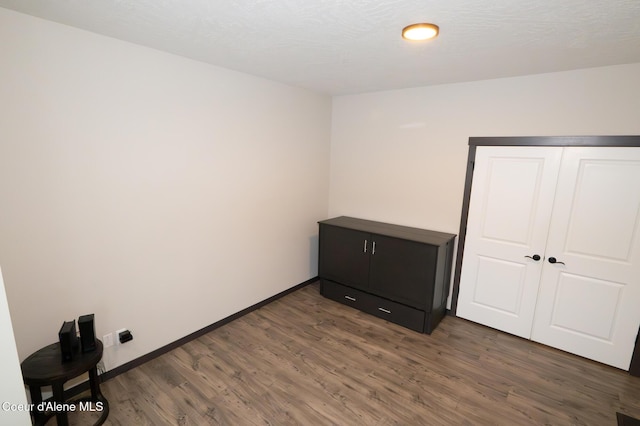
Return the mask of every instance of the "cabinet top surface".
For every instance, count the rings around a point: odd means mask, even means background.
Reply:
[[[457,235],[446,233],[422,229],[367,220],[343,216],[320,221],[319,224],[346,228],[366,232],[382,235],[434,245],[441,245],[446,243],[453,239]]]

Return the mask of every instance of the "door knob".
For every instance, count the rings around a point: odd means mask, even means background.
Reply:
[[[523,257],[528,258],[530,258],[534,260],[534,261],[538,261],[542,258],[537,254],[532,255],[534,256],[529,256],[527,255]]]
[[[558,263],[559,264],[565,265],[565,263],[564,262],[556,261],[558,260],[554,257],[551,257],[548,259],[549,263],[554,264]]]

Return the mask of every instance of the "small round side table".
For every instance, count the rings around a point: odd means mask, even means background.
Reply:
[[[62,404],[72,404],[76,407],[78,402],[100,402],[102,406],[101,414],[95,425],[100,425],[105,422],[109,412],[108,400],[100,392],[97,364],[102,359],[103,347],[101,340],[97,340],[96,350],[84,353],[78,348],[74,353],[71,361],[63,363],[59,342],[49,345],[37,351],[24,360],[21,364],[23,379],[24,383],[29,386],[31,401],[34,407],[32,411],[34,423],[38,425],[44,425],[49,419],[55,415],[59,426],[68,425],[67,411],[56,409],[50,411],[46,410],[37,410],[38,406],[42,402],[41,386],[51,386],[53,393],[52,404],[44,404],[48,406]],[[86,372],[89,372],[89,381],[91,393],[90,397],[83,398],[65,402],[63,386],[65,382]]]

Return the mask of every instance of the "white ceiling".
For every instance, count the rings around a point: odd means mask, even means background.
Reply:
[[[0,6],[223,67],[334,95],[505,77],[628,63],[640,62],[640,0],[634,0],[234,0],[0,0]],[[400,35],[402,27],[415,22],[431,22],[440,26],[440,36],[432,41],[420,43],[404,41]]]

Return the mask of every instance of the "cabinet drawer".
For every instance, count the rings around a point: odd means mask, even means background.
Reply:
[[[364,312],[419,332],[424,332],[425,312],[402,304],[398,303],[327,280],[322,280],[321,289],[321,294],[325,297],[360,310]]]
[[[368,294],[361,291],[326,280],[321,280],[321,294],[325,297],[363,311],[367,305],[367,301],[371,296]]]
[[[375,316],[419,332],[424,332],[425,312],[417,309],[376,296],[370,295],[365,306],[362,310]]]

